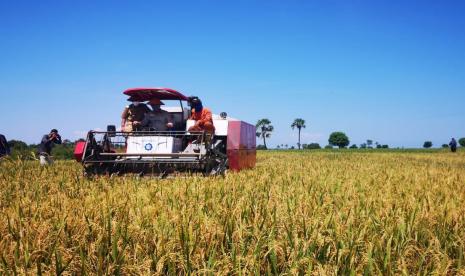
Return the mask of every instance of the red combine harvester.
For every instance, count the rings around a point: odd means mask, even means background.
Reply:
[[[106,131],[89,131],[85,142],[77,142],[74,154],[77,161],[82,163],[86,175],[135,173],[140,175],[151,174],[165,176],[171,173],[184,172],[194,173],[199,171],[205,175],[222,175],[228,169],[235,171],[254,167],[256,160],[256,135],[255,126],[239,120],[228,117],[224,112],[219,115],[213,114],[213,123],[215,127],[215,132],[212,136],[205,132],[188,132],[189,127],[194,125],[195,121],[190,120],[191,110],[189,106],[189,98],[175,90],[167,88],[135,88],[124,91],[125,95],[129,96],[129,100],[141,102],[157,99],[166,103],[161,108],[169,114],[174,122],[172,131],[161,131],[151,128],[143,128],[137,131],[117,131],[115,126],[108,126]]]

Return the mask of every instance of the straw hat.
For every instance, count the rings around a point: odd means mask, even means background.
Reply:
[[[148,103],[152,105],[164,105],[164,104],[161,100],[157,98],[154,98],[150,100],[149,101]]]

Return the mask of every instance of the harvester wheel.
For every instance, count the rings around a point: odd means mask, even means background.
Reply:
[[[216,155],[214,159],[210,162],[207,165],[204,175],[215,176],[220,176],[218,175],[224,176],[228,165],[228,161],[226,156],[222,154],[220,155]]]

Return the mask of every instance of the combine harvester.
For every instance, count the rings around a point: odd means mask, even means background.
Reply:
[[[207,132],[188,132],[189,127],[194,125],[195,121],[189,119],[191,114],[189,98],[175,90],[167,88],[135,88],[124,91],[125,95],[129,96],[129,100],[142,102],[154,99],[163,100],[166,105],[161,108],[169,112],[174,122],[174,131],[159,131],[151,129],[144,129],[130,132],[116,131],[115,126],[109,125],[106,131],[89,131],[85,142],[77,142],[74,154],[77,161],[82,163],[86,175],[109,175],[131,173],[142,175],[147,174],[153,174],[162,177],[172,173],[202,173],[206,175],[223,175],[227,169],[237,171],[247,168],[254,168],[256,160],[256,143],[255,126],[245,122],[228,117],[224,112],[219,115],[213,114],[213,122],[216,130],[212,138]]]

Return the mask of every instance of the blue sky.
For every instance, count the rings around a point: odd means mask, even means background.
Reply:
[[[307,126],[302,135],[302,143],[317,142],[325,146],[331,131],[345,131],[352,142],[359,144],[369,139],[396,147],[417,147],[430,139],[436,147],[452,138],[465,136],[465,1],[266,1],[0,1],[0,81],[1,85],[0,131],[10,139],[19,139],[34,144],[52,128],[58,128],[64,137],[74,140],[90,129],[103,128],[108,124],[118,124],[121,111],[127,102],[121,91],[129,87],[160,86],[170,87],[191,95],[197,95],[216,113],[225,111],[232,116],[254,123],[261,118],[269,118],[276,128],[268,144],[294,144],[298,134],[290,128],[293,118],[306,119]]]

